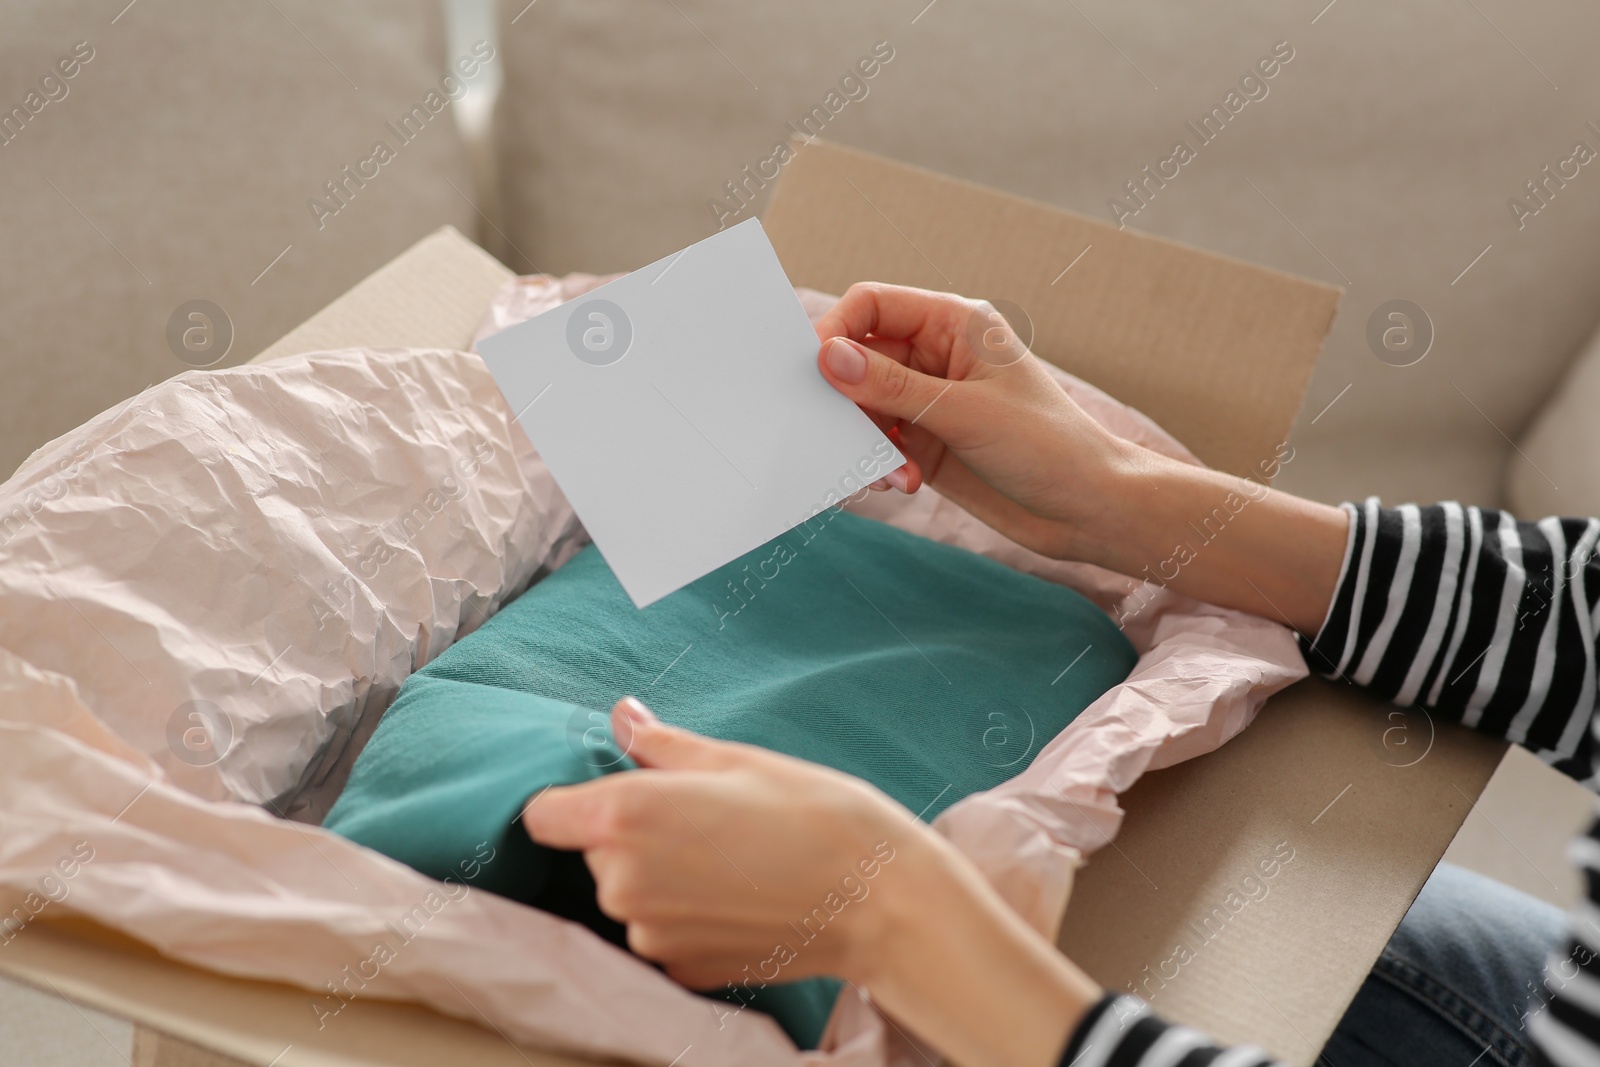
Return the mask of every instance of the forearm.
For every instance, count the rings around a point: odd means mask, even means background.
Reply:
[[[976,1067],[1054,1067],[1072,1029],[1102,994],[1095,983],[1020,919],[970,865],[953,860],[942,848],[907,857],[895,872],[898,883],[885,897],[879,925],[859,958],[858,979],[884,1011],[910,1031],[922,1036],[954,1064]]]
[[[1169,1067],[1178,1062],[1212,1063],[1220,1050],[1197,1031],[1165,1023],[1134,997],[1108,997],[1091,979],[1018,918],[978,874],[947,847],[897,861],[900,878],[884,898],[878,926],[862,943],[852,978],[870,991],[876,1004],[907,1030],[918,1034],[954,1064],[970,1067],[1047,1067],[1091,1061],[1104,1067]],[[1260,1050],[1241,1048],[1228,1052],[1228,1062],[1243,1067],[1285,1067]]]
[[[1419,705],[1533,749],[1565,772],[1588,777],[1600,593],[1600,522],[1572,518],[1519,522],[1506,513],[1452,503],[1382,508],[1376,500],[1337,508],[1306,501],[1253,482],[1131,448],[1093,494],[1104,503],[1074,555],[1196,598],[1286,622],[1304,636],[1303,648],[1312,667],[1402,705]]]
[[[1112,473],[1104,493],[1109,502],[1099,528],[1081,549],[1082,557],[1115,571],[1151,581],[1190,597],[1283,621],[1304,635],[1315,636],[1326,617],[1339,579],[1349,534],[1349,519],[1342,509],[1297,498],[1254,481],[1173,460],[1142,449],[1129,455],[1122,468]]]

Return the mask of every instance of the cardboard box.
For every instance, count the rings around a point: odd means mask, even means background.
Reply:
[[[1215,754],[1149,774],[1123,798],[1129,815],[1120,835],[1093,857],[1078,879],[1060,942],[1071,956],[1112,989],[1133,983],[1162,1013],[1228,1040],[1256,1042],[1296,1063],[1310,1064],[1494,769],[1504,745],[1430,723],[1425,758],[1397,767],[1382,735],[1396,727],[1383,710],[1347,690],[1307,681],[1274,700],[1250,729]],[[789,164],[764,223],[795,284],[836,291],[866,278],[962,291],[1020,305],[1033,321],[1036,351],[1156,417],[1209,463],[1243,473],[1286,437],[1336,303],[1334,290],[816,142]],[[567,1065],[577,1061],[512,1046],[495,1033],[409,1005],[356,1000],[336,1028],[319,1031],[305,990],[220,976],[171,962],[128,940],[86,924],[42,924],[0,952],[0,973],[74,1002],[61,1025],[90,1026],[96,1009],[131,1041],[130,1059],[141,1067],[487,1064]],[[429,236],[258,357],[347,345],[465,347],[484,307],[509,272],[451,229]]]

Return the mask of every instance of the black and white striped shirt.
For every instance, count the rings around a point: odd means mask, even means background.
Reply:
[[[1300,643],[1311,668],[1356,684],[1400,705],[1414,706],[1525,746],[1555,767],[1595,788],[1596,632],[1600,619],[1600,519],[1556,518],[1520,523],[1507,513],[1450,503],[1385,509],[1373,498],[1360,505],[1344,504],[1352,520],[1337,592],[1319,635]],[[1586,877],[1588,898],[1571,919],[1567,953],[1551,960],[1577,975],[1551,986],[1551,1001],[1528,1024],[1545,1058],[1562,1067],[1600,1067],[1600,827],[1600,822],[1570,848]],[[1277,1062],[1255,1048],[1220,1049],[1189,1028],[1164,1024],[1134,997],[1107,995],[1076,1028],[1060,1063],[1090,1067],[1269,1067]]]

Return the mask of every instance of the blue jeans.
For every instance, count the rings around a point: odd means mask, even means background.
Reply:
[[[1565,946],[1566,917],[1559,909],[1485,877],[1442,863],[1430,878],[1391,939],[1323,1051],[1318,1067],[1521,1067],[1535,1063],[1526,1019],[1542,1010],[1548,994],[1544,976],[1546,957]]]

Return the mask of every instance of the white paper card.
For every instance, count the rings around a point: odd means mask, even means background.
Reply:
[[[906,461],[869,418],[825,381],[815,365],[819,341],[758,221],[753,218],[479,343],[479,352],[527,433],[625,590],[640,609],[773,538],[900,466]]]

